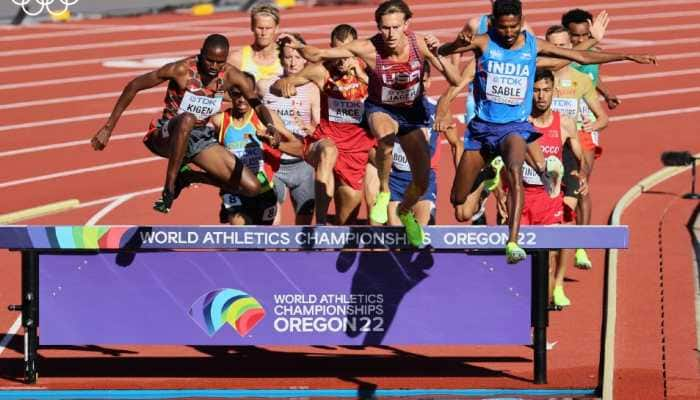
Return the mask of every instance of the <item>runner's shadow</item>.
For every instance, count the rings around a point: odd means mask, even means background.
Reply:
[[[434,266],[434,260],[430,249],[424,249],[413,251],[341,252],[336,263],[336,269],[343,274],[348,271],[356,264],[356,268],[351,285],[351,295],[369,299],[373,295],[378,301],[374,303],[357,304],[361,306],[375,306],[370,312],[356,313],[371,323],[354,325],[347,324],[346,334],[350,337],[356,337],[364,333],[363,345],[377,345],[381,344],[389,330],[402,300],[408,292],[429,276],[426,271]],[[375,321],[383,321],[382,329],[376,331]]]

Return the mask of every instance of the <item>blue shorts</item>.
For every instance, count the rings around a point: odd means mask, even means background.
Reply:
[[[487,122],[476,117],[469,122],[467,134],[464,143],[464,149],[478,151],[482,149],[493,154],[500,154],[500,144],[509,134],[519,134],[528,144],[541,136],[532,125],[532,124],[526,121],[501,124]]]
[[[412,172],[400,171],[393,169],[391,170],[389,179],[390,195],[390,201],[402,201],[405,193],[412,179]],[[427,191],[424,194],[419,200],[420,201],[427,200],[435,203],[437,198],[437,180],[435,171],[431,169],[429,177],[429,183]]]
[[[369,121],[369,117],[374,113],[385,113],[395,120],[399,126],[397,135],[401,136],[418,129],[430,127],[430,116],[424,106],[422,101],[417,100],[412,107],[395,107],[387,105],[381,105],[373,102],[368,99],[364,102],[366,116],[365,120]]]

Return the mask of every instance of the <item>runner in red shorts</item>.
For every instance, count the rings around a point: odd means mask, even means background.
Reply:
[[[565,116],[551,108],[555,82],[553,73],[546,69],[536,69],[533,91],[533,107],[531,115],[531,121],[534,127],[542,136],[536,140],[540,147],[545,157],[556,157],[562,159],[564,143],[568,140],[571,148],[580,163],[582,159],[582,152],[581,145],[578,139],[575,120]],[[562,193],[552,199],[546,192],[538,173],[526,163],[523,168],[524,202],[521,223],[533,225],[550,225],[563,223],[564,206]],[[572,260],[571,256],[562,250],[557,258],[555,252],[550,252],[550,273],[549,286],[550,302],[556,307],[570,306],[570,302],[564,293],[563,286],[567,263],[561,261]],[[587,189],[585,178],[579,180],[579,193],[585,193]],[[587,171],[585,163],[581,167],[581,171]]]
[[[362,61],[354,57],[329,60],[321,64],[310,64],[298,73],[278,80],[270,89],[286,96],[294,96],[297,87],[313,81],[321,90],[321,120],[314,132],[303,139],[297,139],[285,134],[285,140],[279,145],[282,151],[303,156],[315,169],[315,212],[317,224],[326,224],[328,208],[331,198],[335,199],[337,223],[341,225],[354,222],[359,211],[362,187],[369,150],[375,145],[375,140],[363,125],[364,101],[368,94],[367,78]],[[343,24],[336,27],[331,34],[331,47],[338,47],[357,39],[357,33],[353,27]]]

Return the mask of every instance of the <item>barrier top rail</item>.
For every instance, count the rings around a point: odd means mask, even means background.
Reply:
[[[47,226],[33,225],[27,226],[9,225],[0,227],[0,248],[23,250],[145,250],[186,249],[194,250],[277,249],[325,250],[330,249],[414,249],[408,243],[404,230],[400,227],[338,226],[277,226],[273,227],[251,226],[239,227],[222,225],[200,226],[180,226],[176,225],[154,226]],[[526,249],[591,248],[589,249],[627,248],[629,243],[628,226],[522,226],[518,243]],[[424,245],[437,250],[495,249],[500,250],[506,245],[508,231],[506,226],[430,226],[425,228],[426,237]]]

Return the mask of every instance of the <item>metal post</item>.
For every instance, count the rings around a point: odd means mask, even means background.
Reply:
[[[532,253],[532,290],[531,321],[533,332],[534,369],[533,374],[535,384],[547,384],[546,331],[548,324],[548,282],[549,278],[548,269],[548,251],[544,250],[538,250]]]
[[[34,384],[37,380],[38,341],[39,310],[39,279],[38,274],[39,256],[36,251],[28,251],[26,250],[22,252],[22,324],[24,328],[24,339],[25,383]]]

